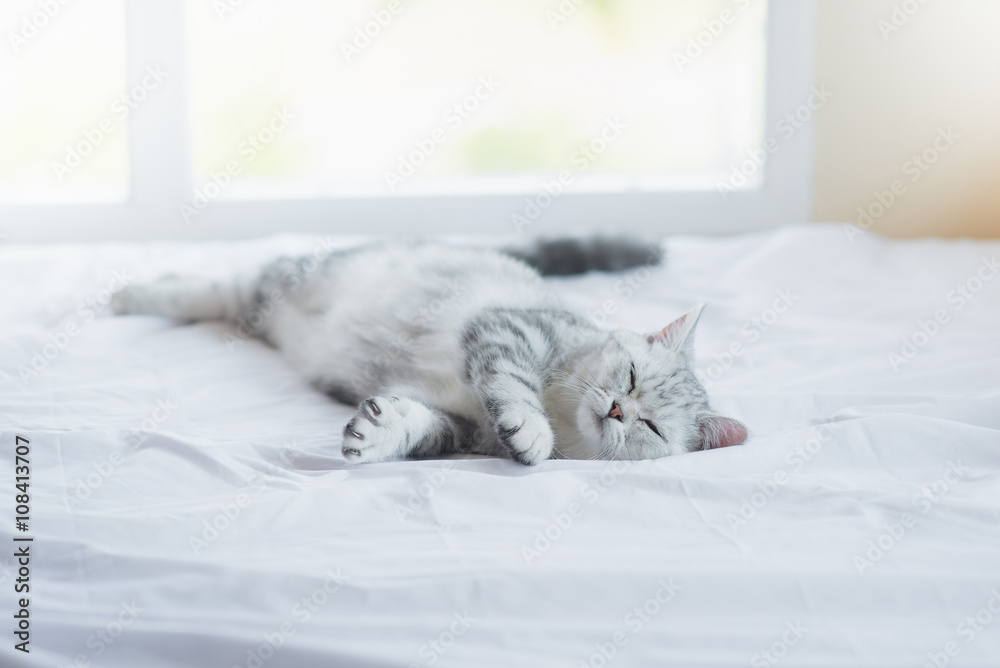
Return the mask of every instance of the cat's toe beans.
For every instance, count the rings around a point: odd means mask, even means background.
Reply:
[[[379,403],[379,397],[369,397],[362,402],[358,412],[366,419],[374,424],[378,425],[383,412],[383,410]]]
[[[372,461],[377,454],[377,448],[353,436],[345,436],[344,443],[341,451],[344,458],[348,463],[362,463]]]
[[[373,437],[377,435],[376,428],[370,423],[355,416],[346,425],[343,432],[343,438],[342,453],[346,460],[351,463],[369,460],[368,451],[375,445]]]
[[[345,427],[344,430],[343,435],[345,439],[352,438],[359,440],[364,440],[364,435],[358,428],[358,422],[357,418],[352,418]]]
[[[372,396],[361,402],[354,416],[344,429],[343,436],[342,454],[348,463],[358,463],[382,461],[396,458],[399,448],[406,440],[406,432],[403,419],[393,403],[384,397]]]
[[[400,416],[405,416],[406,410],[406,404],[395,398],[389,398],[377,396],[371,396],[364,400],[359,407],[358,413],[370,422],[376,425],[380,425],[385,420],[391,421],[399,419]]]

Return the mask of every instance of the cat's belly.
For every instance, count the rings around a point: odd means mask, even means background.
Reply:
[[[269,335],[271,342],[279,348],[294,368],[320,389],[345,402],[355,404],[367,396],[394,393],[421,400],[425,404],[477,420],[482,411],[474,394],[465,382],[464,356],[457,336],[426,329],[420,330],[397,323],[371,320],[367,313],[359,317],[334,309],[321,316],[305,314],[290,306],[275,319]]]
[[[461,342],[466,325],[485,309],[501,307],[529,308],[547,305],[551,298],[544,290],[540,278],[528,269],[507,259],[466,251],[441,255],[432,249],[416,247],[357,254],[338,264],[336,273],[317,278],[318,283],[282,305],[269,325],[268,338],[307,379],[339,399],[354,404],[366,397],[394,390],[429,405],[477,420],[484,413],[475,394],[466,384],[465,354]]]

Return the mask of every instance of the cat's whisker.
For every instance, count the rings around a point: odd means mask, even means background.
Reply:
[[[568,379],[572,379],[592,389],[597,390],[601,389],[595,379],[588,379],[571,372],[563,370],[559,370],[556,372]]]
[[[567,459],[573,459],[564,453],[563,453],[556,444],[553,444],[553,451],[558,454],[560,458]]]
[[[632,461],[636,459],[632,452],[627,439],[625,439],[622,444],[624,447],[627,456],[626,459]]]

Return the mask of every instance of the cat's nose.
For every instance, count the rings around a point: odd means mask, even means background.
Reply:
[[[620,406],[617,402],[613,402],[610,412],[608,413],[608,417],[615,418],[622,422],[624,416]]]

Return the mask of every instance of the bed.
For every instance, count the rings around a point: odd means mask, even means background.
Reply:
[[[6,630],[0,652],[2,666],[200,667],[585,666],[1000,666],[1000,242],[890,241],[853,227],[810,225],[724,238],[676,237],[665,241],[669,260],[664,268],[551,280],[566,302],[609,327],[656,330],[700,301],[709,304],[697,329],[697,366],[718,411],[745,421],[753,433],[744,446],[651,461],[617,462],[549,461],[531,468],[498,459],[472,458],[346,466],[340,454],[340,432],[352,410],[317,393],[292,372],[275,351],[218,323],[184,325],[159,317],[108,318],[102,305],[120,285],[173,271],[238,269],[274,255],[357,242],[354,238],[285,236],[248,242],[0,246],[0,457],[2,461],[0,599],[7,623],[20,610],[16,550],[30,544],[30,655],[13,649],[19,638]],[[30,510],[24,531],[16,525],[15,455],[30,453]]]

